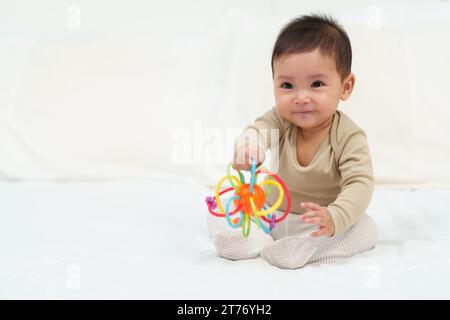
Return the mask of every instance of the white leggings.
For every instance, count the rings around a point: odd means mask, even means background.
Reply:
[[[226,229],[215,236],[214,244],[220,256],[232,260],[255,258],[261,253],[265,260],[278,267],[294,269],[310,263],[326,263],[349,257],[373,248],[377,240],[377,225],[367,214],[362,215],[360,219],[351,227],[342,233],[331,237],[311,237],[317,226],[305,223],[297,214],[289,214],[284,220],[279,223],[269,235],[265,233],[252,223],[250,234],[248,238],[243,238],[240,228],[232,230]]]
[[[378,229],[374,220],[366,214],[363,214],[357,222],[351,227],[342,233],[331,237],[315,237],[311,239],[317,244],[317,249],[311,258],[307,263],[315,263],[330,262],[355,255],[375,247],[378,236]],[[286,237],[299,236],[310,237],[310,234],[318,229],[316,225],[305,223],[297,214],[290,214],[274,228],[270,234],[275,241]]]

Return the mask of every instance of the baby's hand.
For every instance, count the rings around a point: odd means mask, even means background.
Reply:
[[[248,144],[243,144],[235,150],[232,166],[235,170],[251,170],[251,160],[254,159],[256,163],[256,167],[263,163],[265,158],[265,153],[263,148],[259,146],[252,146]]]
[[[300,218],[307,223],[316,224],[320,229],[310,235],[314,237],[323,236],[327,236],[331,237],[335,231],[333,222],[330,214],[326,208],[314,203],[310,202],[301,203],[301,207],[305,208],[310,210],[300,216]]]

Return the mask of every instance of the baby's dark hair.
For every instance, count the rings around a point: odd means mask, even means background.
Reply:
[[[348,36],[344,29],[330,16],[318,14],[306,15],[296,18],[283,27],[278,36],[273,50],[271,63],[272,69],[272,78],[274,75],[273,65],[275,60],[286,54],[303,53],[310,52],[318,48],[322,54],[334,58],[337,70],[342,81],[351,73],[352,53],[351,44]]]

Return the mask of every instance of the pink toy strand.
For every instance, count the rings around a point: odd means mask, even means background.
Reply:
[[[225,217],[226,215],[221,213],[215,212],[212,210],[211,205],[210,203],[207,203],[209,212],[215,216],[220,217]],[[234,211],[230,212],[230,216],[235,214],[241,210],[241,205],[239,205]],[[233,186],[220,192],[219,195],[221,195],[229,191],[234,190]]]

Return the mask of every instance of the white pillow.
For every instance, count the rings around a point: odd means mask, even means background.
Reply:
[[[208,132],[219,132],[222,136],[227,129],[243,127],[233,109],[225,98],[225,62],[228,58],[230,47],[228,29],[223,27],[225,20],[203,33],[179,30],[169,36],[158,31],[149,34],[99,35],[81,34],[35,41],[30,49],[20,48],[15,52],[25,56],[25,62],[21,71],[17,71],[19,81],[4,98],[10,100],[9,107],[0,111],[0,178],[13,179],[51,179],[64,180],[122,178],[143,178],[163,175],[175,178],[200,178],[205,176],[206,161]],[[186,143],[184,138],[180,140],[180,133],[186,133],[190,144],[187,161],[176,161],[177,147]],[[201,132],[200,141],[195,141],[195,135],[200,127]],[[201,145],[199,150],[192,150],[197,142]]]
[[[151,177],[161,175],[176,178],[200,179],[211,185],[224,173],[225,165],[231,158],[233,141],[242,128],[274,104],[270,65],[272,48],[279,30],[287,21],[302,13],[296,0],[257,9],[243,3],[241,7],[210,6],[201,11],[195,8],[185,9],[194,15],[175,15],[170,23],[156,12],[143,32],[64,33],[60,36],[37,37],[0,36],[0,179],[51,179],[64,180]],[[377,182],[389,184],[450,184],[450,172],[447,168],[447,158],[450,148],[448,119],[450,112],[446,105],[450,94],[446,87],[446,75],[450,73],[450,66],[447,62],[450,46],[440,39],[449,38],[450,22],[445,17],[444,3],[410,7],[408,13],[393,7],[374,7],[383,10],[375,24],[367,10],[328,9],[345,27],[351,38],[354,54],[353,69],[357,78],[356,88],[350,100],[340,106],[367,132],[373,158]]]

